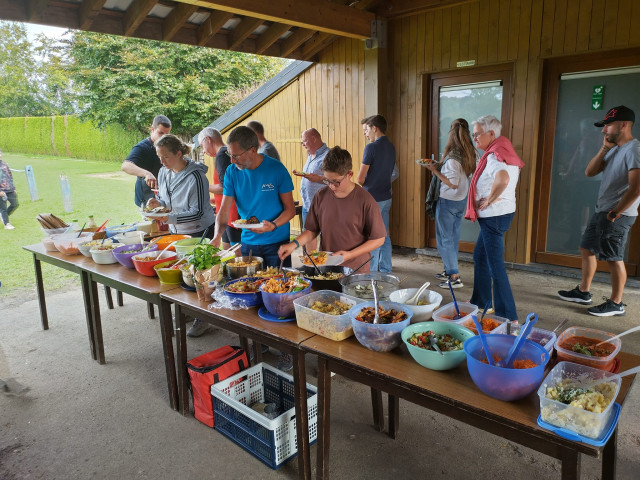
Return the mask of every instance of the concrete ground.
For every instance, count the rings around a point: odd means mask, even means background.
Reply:
[[[51,330],[42,331],[35,291],[25,291],[23,295],[0,299],[0,340],[13,375],[32,389],[23,397],[0,396],[0,479],[173,479],[297,478],[297,462],[292,460],[275,472],[212,429],[206,427],[192,417],[183,417],[169,408],[158,322],[147,318],[144,302],[125,295],[125,306],[110,310],[102,307],[106,366],[91,361],[80,289],[78,285],[47,294]],[[331,477],[336,478],[531,478],[560,478],[560,462],[402,400],[399,434],[396,440],[373,430],[369,389],[336,375],[332,387]],[[510,269],[509,274],[521,318],[531,311],[539,313],[541,327],[552,329],[564,316],[570,319],[569,325],[591,327],[618,333],[639,323],[640,290],[629,287],[625,293],[627,316],[603,318],[586,315],[584,306],[563,302],[555,296],[558,289],[574,287],[575,279]],[[640,444],[639,389],[635,384],[620,417],[618,440],[618,479],[638,478],[640,459],[637,454]],[[439,259],[406,251],[394,256],[394,272],[403,279],[402,286],[414,287],[429,279],[437,286],[434,274],[442,270]],[[189,339],[190,358],[226,344],[237,344],[237,337],[217,329],[198,339]],[[460,301],[471,298],[473,264],[461,262],[461,273],[465,286],[455,292]],[[600,478],[600,460],[582,456],[582,479]],[[623,350],[640,355],[640,333],[623,338]],[[313,356],[307,356],[309,382],[314,383],[318,367]],[[593,284],[594,300],[610,292],[607,283]],[[266,355],[266,360],[275,365],[277,351]],[[316,448],[311,448],[314,471]],[[450,296],[443,290],[446,303]]]

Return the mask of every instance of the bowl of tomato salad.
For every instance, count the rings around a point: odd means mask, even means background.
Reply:
[[[555,345],[557,356],[559,361],[568,361],[584,365],[602,370],[609,371],[613,368],[616,358],[621,348],[621,341],[619,338],[611,340],[615,334],[593,329],[581,327],[570,327],[561,334],[557,339]],[[596,346],[599,342],[605,342],[600,345]]]

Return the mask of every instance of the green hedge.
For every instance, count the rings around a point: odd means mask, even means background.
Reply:
[[[144,136],[138,131],[128,131],[117,125],[110,125],[103,129],[96,128],[89,122],[83,122],[73,116],[59,116],[55,117],[26,117],[0,118],[0,148],[9,152],[49,155],[96,160],[123,161],[133,145],[142,140]]]

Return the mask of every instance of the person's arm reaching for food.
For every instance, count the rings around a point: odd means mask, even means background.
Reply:
[[[302,246],[306,244],[310,241],[318,236],[318,233],[306,230],[294,240],[287,244],[284,244],[279,248],[278,253],[280,259],[283,260],[289,256],[297,247]]]
[[[219,211],[216,216],[214,236],[210,243],[216,247],[220,247],[222,236],[226,228],[228,222],[229,214],[230,209],[233,202],[233,198],[225,195],[223,197],[221,205]]]
[[[127,160],[122,162],[121,170],[128,174],[144,178],[145,183],[151,188],[157,188],[157,180],[155,176],[149,171],[138,166],[131,161]]]

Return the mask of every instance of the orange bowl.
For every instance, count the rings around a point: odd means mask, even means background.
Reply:
[[[173,234],[171,235],[162,236],[161,239],[155,242],[158,246],[158,250],[161,251],[165,248],[171,243],[179,240],[191,238],[191,235],[187,235]],[[175,252],[175,247],[171,246],[168,250],[169,251]]]
[[[158,255],[158,251],[151,252],[146,252],[132,257],[131,259],[135,269],[141,274],[147,276],[158,276],[154,266],[167,261],[174,260],[177,258],[177,254],[168,251],[161,254],[159,259],[153,259]],[[150,258],[153,260],[144,260]]]

